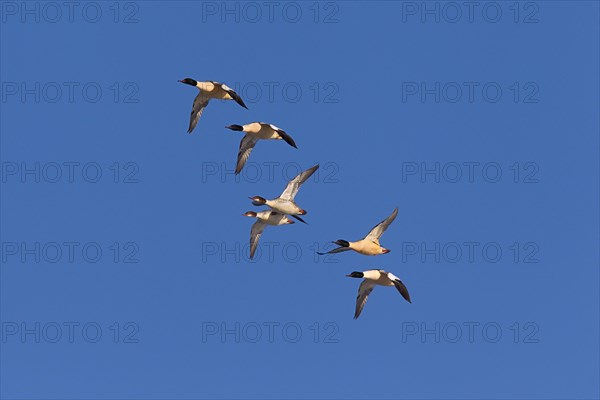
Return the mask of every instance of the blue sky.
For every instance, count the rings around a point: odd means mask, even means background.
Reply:
[[[184,398],[599,398],[599,138],[599,8],[597,2],[482,2],[470,9],[461,2],[292,2],[288,3],[158,2],[27,3],[3,1],[1,5],[1,312],[0,395],[4,398]],[[290,177],[316,163],[322,166],[296,197],[309,223],[266,228],[256,261],[247,259],[251,220],[240,215],[253,207],[247,196],[277,197]],[[299,149],[275,141],[258,143],[239,179],[232,176],[241,135],[223,126],[265,120],[288,131]],[[195,89],[177,82],[185,77],[225,82],[245,98],[249,111],[232,102],[211,102],[192,135],[186,133]],[[325,258],[315,256],[315,250],[328,249],[334,239],[359,239],[397,206],[399,215],[380,241],[392,253],[372,258],[349,252]],[[408,305],[393,288],[376,287],[358,321],[352,319],[359,280],[344,277],[351,271],[381,268],[400,276],[414,301]]]

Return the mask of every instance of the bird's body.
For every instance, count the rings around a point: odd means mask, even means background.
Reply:
[[[253,259],[261,235],[267,225],[276,226],[295,223],[284,214],[278,213],[270,210],[267,210],[256,213],[258,212],[249,211],[242,215],[255,218],[258,220],[252,225],[250,239],[250,259]]]
[[[189,134],[194,130],[204,110],[211,99],[229,100],[233,100],[243,107],[247,109],[247,107],[239,95],[232,89],[225,84],[213,81],[208,81],[202,82],[194,80],[190,78],[186,78],[178,82],[194,86],[200,91],[195,98],[193,104],[188,131]]]
[[[349,244],[348,248],[357,252],[364,255],[375,255],[384,254],[390,251],[381,246],[378,241],[372,241],[367,239],[363,239],[355,242],[348,242]]]
[[[231,88],[230,88],[224,84],[212,81],[207,81],[205,82],[196,82],[196,86],[200,91],[203,96],[212,99],[232,100],[234,99],[231,94]]]
[[[369,232],[365,238],[354,242],[343,240],[339,240],[332,242],[340,246],[325,253],[317,253],[320,254],[332,254],[352,250],[357,252],[360,254],[372,256],[375,255],[385,254],[390,252],[390,250],[385,248],[380,244],[379,240],[381,236],[396,217],[398,212],[398,208],[395,208],[392,214],[378,224]]]
[[[348,275],[348,277],[364,279],[359,286],[355,309],[354,320],[359,317],[370,294],[376,285],[383,286],[395,286],[404,299],[410,303],[411,303],[410,296],[406,287],[400,279],[390,272],[378,269],[380,270],[369,270],[360,272],[356,271]]]
[[[300,173],[295,177],[289,181],[285,189],[279,197],[274,199],[268,200],[260,196],[255,196],[250,198],[253,202],[253,204],[258,206],[265,205],[277,212],[290,215],[304,223],[304,221],[297,215],[305,215],[307,212],[296,204],[294,200],[302,184],[312,176],[315,171],[319,168],[318,164],[309,169]]]
[[[284,140],[291,146],[297,148],[295,143],[291,136],[281,129],[274,125],[263,122],[255,122],[245,125],[232,125],[225,127],[235,131],[242,131],[246,133],[240,143],[237,160],[235,174],[239,174],[243,168],[250,155],[251,151],[259,140]]]
[[[267,200],[261,204],[253,200],[253,204],[258,205],[266,205],[273,210],[284,214],[291,215],[302,215],[306,214],[306,211],[302,209],[292,200],[285,200],[278,198],[277,199]],[[255,196],[254,199],[259,196]]]
[[[286,215],[271,211],[272,210],[266,210],[255,213],[256,217],[259,221],[258,222],[266,223],[268,225],[275,226],[293,223],[294,222],[288,219]]]
[[[243,126],[243,131],[254,138],[266,140],[280,140],[283,138],[280,134],[281,129],[273,125],[262,122],[254,122]]]

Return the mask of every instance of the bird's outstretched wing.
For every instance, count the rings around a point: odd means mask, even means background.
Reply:
[[[231,88],[226,85],[226,84],[214,81],[208,81],[210,82],[214,85],[219,87],[224,91],[230,95],[232,99],[236,101],[238,104],[247,109],[249,108],[245,105],[245,104],[240,96]]]
[[[272,129],[277,132],[282,139],[291,146],[295,148],[297,148],[297,146],[295,142],[291,136],[282,129],[274,125],[270,124],[268,124],[271,128]]]
[[[360,285],[358,290],[358,294],[356,300],[356,306],[355,310],[354,319],[357,319],[360,315],[367,301],[368,297],[373,290],[375,285],[372,281],[365,279]]]
[[[250,135],[246,134],[241,140],[237,158],[237,163],[236,167],[235,174],[239,174],[243,168],[250,155],[251,152],[258,140]]]
[[[251,230],[250,239],[250,259],[253,259],[260,238],[267,224],[261,220],[257,220],[252,226]]]
[[[378,224],[369,232],[365,238],[369,240],[378,242],[378,241],[381,236],[392,222],[393,222],[396,217],[398,212],[398,208],[396,207],[390,216],[385,219]]]
[[[204,110],[208,104],[210,99],[200,92],[194,100],[192,109],[190,117],[190,121],[188,131],[190,135],[195,128]]]
[[[401,280],[400,279],[397,279],[393,280],[394,285],[396,288],[400,293],[404,299],[410,303],[412,303],[410,297],[408,290]]]
[[[282,199],[293,201],[299,190],[302,184],[312,176],[315,171],[319,168],[318,164],[300,173],[294,178],[288,182],[288,184],[283,192],[280,197]]]

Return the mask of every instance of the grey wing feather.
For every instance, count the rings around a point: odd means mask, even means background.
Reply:
[[[388,227],[392,223],[396,217],[398,212],[398,208],[396,207],[390,216],[385,219],[378,224],[374,227],[372,229],[365,238],[369,240],[378,240]]]
[[[208,104],[210,99],[202,94],[201,91],[194,100],[192,109],[190,117],[190,121],[188,131],[188,133],[192,133],[196,126],[204,110]]]
[[[374,288],[375,284],[370,281],[365,279],[360,285],[358,290],[358,294],[356,300],[356,305],[354,319],[357,319],[360,315],[367,301],[368,297]]]
[[[249,135],[245,135],[242,139],[240,143],[239,151],[238,152],[237,163],[236,167],[235,174],[239,174],[240,173],[249,157],[252,150],[256,143],[259,140]]]
[[[280,198],[293,201],[299,190],[302,184],[311,177],[314,172],[319,168],[318,164],[298,174],[296,177],[289,181],[287,186],[283,193],[281,194]]]
[[[250,241],[250,259],[253,259],[260,238],[265,228],[266,224],[261,220],[257,220],[252,226],[251,230]]]

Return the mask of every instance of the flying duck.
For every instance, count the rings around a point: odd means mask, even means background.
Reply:
[[[225,84],[213,81],[199,82],[190,78],[185,78],[185,79],[177,81],[182,83],[197,87],[199,89],[199,93],[194,100],[189,123],[188,133],[192,133],[198,122],[204,110],[211,99],[234,100],[244,108],[249,109],[238,94],[232,89]]]
[[[232,125],[225,127],[235,131],[242,131],[246,133],[240,143],[235,174],[239,174],[243,168],[253,148],[259,139],[270,140],[285,140],[291,147],[298,148],[291,136],[281,129],[274,125],[262,122],[255,122],[245,125]]]
[[[354,319],[357,319],[360,315],[363,309],[369,295],[373,290],[376,285],[387,286],[395,286],[405,300],[411,303],[410,295],[406,287],[401,280],[390,272],[379,269],[380,270],[369,270],[361,272],[356,271],[346,276],[354,278],[364,278],[359,287],[356,301],[356,305]]]
[[[305,215],[307,212],[299,207],[294,201],[294,199],[303,183],[310,178],[319,167],[318,164],[298,174],[296,177],[289,181],[283,193],[277,198],[270,200],[268,200],[260,196],[250,197],[253,205],[257,206],[266,205],[276,212],[289,215],[305,224],[306,222],[296,215]]]
[[[270,225],[275,226],[294,223],[295,222],[283,214],[268,210],[257,212],[249,211],[243,214],[243,216],[257,218],[257,221],[252,225],[250,239],[250,260],[254,257],[255,252],[258,245],[258,242],[266,225]]]
[[[332,243],[334,243],[340,246],[340,247],[333,249],[326,253],[317,253],[321,255],[337,253],[349,250],[353,250],[364,255],[376,255],[389,253],[391,251],[385,248],[380,245],[379,240],[381,236],[396,217],[399,209],[396,207],[390,216],[375,226],[364,239],[355,242],[351,242],[344,240],[337,240]]]

